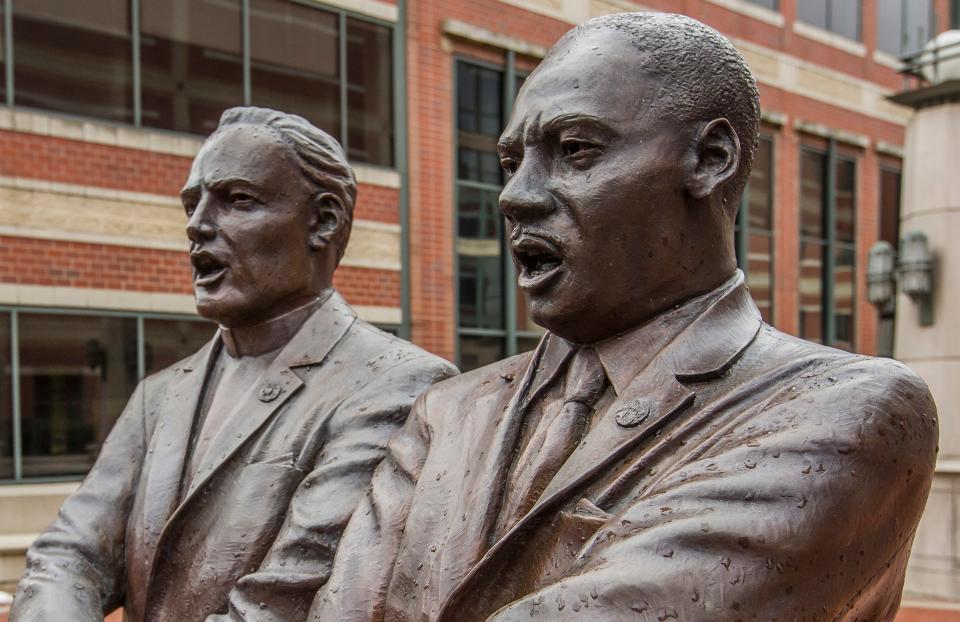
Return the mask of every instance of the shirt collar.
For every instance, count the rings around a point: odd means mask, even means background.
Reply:
[[[332,290],[327,290],[318,297],[280,316],[254,326],[232,328],[220,327],[220,333],[226,353],[233,358],[245,356],[257,356],[276,351],[285,346],[313,314],[330,296]]]
[[[617,395],[621,395],[637,375],[668,345],[718,300],[728,294],[742,282],[740,271],[716,289],[686,301],[625,332],[593,345],[597,352],[606,374]],[[543,378],[543,372],[551,372],[561,366],[578,346],[554,334],[550,334],[537,375]]]

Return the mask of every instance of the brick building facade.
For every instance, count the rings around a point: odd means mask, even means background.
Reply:
[[[533,347],[540,330],[527,319],[504,248],[495,197],[503,180],[492,148],[523,79],[563,32],[594,15],[631,9],[683,12],[719,29],[742,51],[760,84],[764,136],[738,227],[737,252],[765,318],[782,330],[867,354],[888,353],[891,325],[866,300],[865,272],[869,248],[881,236],[896,242],[904,127],[912,112],[885,99],[903,85],[896,56],[914,51],[957,18],[953,0],[336,0],[109,0],[107,13],[77,11],[73,3],[54,0],[7,0],[3,5],[0,129],[0,365],[0,584],[18,576],[24,548],[83,474],[137,379],[194,350],[212,329],[194,316],[179,194],[192,158],[224,107],[246,103],[272,106],[304,114],[345,142],[360,183],[352,240],[335,284],[364,317],[468,368]]]

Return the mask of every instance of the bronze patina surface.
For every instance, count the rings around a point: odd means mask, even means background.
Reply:
[[[937,441],[936,408],[923,381],[897,362],[854,355],[791,337],[763,324],[735,263],[733,225],[756,145],[760,112],[756,85],[740,54],[721,35],[694,20],[676,15],[640,13],[598,17],[568,33],[524,83],[499,148],[509,179],[500,198],[515,264],[534,319],[549,331],[536,350],[435,385],[420,397],[344,533],[330,580],[316,597],[312,620],[467,621],[477,620],[891,621],[898,607],[910,544],[931,484]]]
[[[449,364],[362,321],[332,287],[332,277],[348,241],[356,192],[355,178],[339,143],[301,118],[265,109],[239,108],[224,112],[219,129],[205,142],[182,192],[198,312],[221,325],[216,337],[196,354],[142,381],[113,429],[88,477],[63,506],[58,519],[32,544],[10,617],[14,622],[103,620],[104,613],[121,606],[131,621],[182,622],[193,620],[291,621],[304,619],[317,588],[326,581],[341,532],[362,494],[391,434],[405,420],[415,396],[431,383],[456,373]]]

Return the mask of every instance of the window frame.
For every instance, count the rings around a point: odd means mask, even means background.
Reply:
[[[826,12],[825,17],[825,23],[822,25],[809,22],[801,18],[798,11],[796,18],[797,20],[815,28],[818,28],[842,38],[860,43],[863,43],[863,28],[864,24],[863,15],[863,0],[855,0],[857,4],[856,36],[852,38],[841,32],[834,29],[832,23],[833,9],[833,3],[838,0],[824,0]]]
[[[10,394],[11,404],[14,478],[0,478],[0,485],[13,484],[28,484],[52,482],[75,481],[82,479],[86,475],[71,475],[44,477],[22,477],[22,407],[20,391],[20,357],[19,320],[21,314],[59,315],[79,317],[136,319],[137,375],[137,382],[142,381],[146,376],[146,358],[144,320],[156,320],[210,322],[199,316],[186,314],[68,308],[53,307],[0,305],[0,313],[9,314],[10,352],[9,352],[11,389]]]
[[[399,99],[396,95],[403,79],[402,72],[397,70],[396,41],[398,29],[395,23],[339,7],[308,0],[285,0],[292,3],[335,14],[338,20],[339,74],[340,128],[341,143],[346,153],[349,149],[349,113],[347,104],[349,83],[346,73],[347,23],[349,19],[386,27],[390,32],[391,44],[389,48],[392,65],[389,98],[391,102],[393,146],[389,164],[360,161],[367,165],[397,171],[402,156],[398,126],[402,121]],[[141,0],[128,0],[130,7],[130,21],[131,59],[133,75],[131,79],[133,115],[132,123],[124,123],[108,119],[78,115],[64,111],[40,109],[15,104],[15,66],[13,20],[13,0],[2,0],[3,56],[4,74],[0,79],[4,80],[5,102],[7,106],[85,120],[94,119],[105,124],[126,127],[144,128],[149,130],[194,136],[198,134],[143,125],[142,90],[141,30]],[[234,105],[252,105],[251,59],[250,0],[241,0],[241,49],[243,69],[242,90],[243,98]]]
[[[801,140],[798,151],[798,174],[802,185],[802,156],[805,151],[824,157],[822,212],[822,237],[804,236],[802,214],[798,222],[798,268],[802,265],[804,242],[815,244],[821,247],[821,289],[820,298],[821,320],[821,343],[833,347],[842,347],[837,338],[836,287],[835,278],[837,267],[836,252],[841,250],[851,252],[853,259],[851,271],[853,279],[851,286],[851,332],[849,341],[850,351],[857,351],[858,304],[857,251],[858,243],[857,226],[859,218],[860,197],[859,188],[861,159],[858,154],[839,149],[836,139],[829,139],[824,143]],[[853,164],[853,242],[839,241],[837,234],[837,166],[840,161],[849,162]],[[797,310],[798,332],[802,333],[802,307],[799,287],[802,281],[798,273],[797,288],[798,299]]]
[[[508,120],[516,94],[516,79],[527,76],[526,72],[520,71],[517,65],[516,52],[505,49],[505,61],[503,65],[475,59],[463,54],[454,54],[452,60],[453,89],[451,126],[454,152],[452,171],[454,183],[453,203],[454,209],[452,239],[453,250],[454,320],[455,332],[454,347],[455,359],[459,365],[461,361],[461,337],[485,337],[502,340],[504,356],[509,357],[519,353],[518,343],[520,339],[538,339],[543,335],[539,332],[518,329],[516,312],[517,296],[515,269],[506,244],[505,236],[501,236],[501,266],[500,275],[503,287],[503,324],[501,328],[479,328],[462,326],[460,310],[460,260],[456,245],[459,238],[459,208],[462,188],[474,188],[486,192],[500,193],[503,187],[503,177],[499,185],[463,179],[459,175],[459,94],[457,86],[459,77],[460,65],[464,64],[498,72],[501,76],[503,88],[502,116],[503,124]]]

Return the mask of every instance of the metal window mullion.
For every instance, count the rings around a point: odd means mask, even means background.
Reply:
[[[342,11],[338,13],[338,30],[339,34],[338,39],[338,62],[340,78],[340,129],[341,137],[340,141],[345,153],[349,154],[348,127],[348,113],[347,109],[348,103],[347,54],[347,15]]]
[[[824,282],[823,297],[824,343],[832,346],[836,338],[835,297],[834,283],[836,263],[834,252],[836,245],[836,216],[837,180],[836,169],[837,163],[836,142],[833,138],[828,141],[826,180],[825,223],[826,242],[824,246]]]
[[[502,273],[504,281],[504,315],[506,326],[506,353],[508,357],[517,354],[518,346],[516,304],[517,306],[517,293],[515,285],[516,278],[515,269],[506,242],[506,236],[501,234],[501,258],[503,266]],[[504,125],[510,116],[515,98],[516,66],[516,53],[512,50],[507,50],[506,57],[505,86],[503,90],[504,95],[502,108]],[[505,234],[504,218],[499,217],[499,222]]]
[[[10,312],[10,346],[11,380],[12,420],[14,477],[16,481],[22,480],[22,434],[21,415],[20,382],[19,337],[19,319],[17,309]]]
[[[244,105],[250,106],[252,102],[251,60],[250,0],[242,0],[241,11],[242,15],[241,19],[242,33],[242,65],[243,97]]]
[[[408,143],[406,97],[406,0],[397,0],[398,19],[392,31],[393,65],[392,81],[393,91],[394,134],[395,140],[394,166],[399,174],[401,182],[398,200],[398,207],[401,231],[400,236],[401,271],[400,279],[401,289],[400,293],[401,321],[398,332],[401,338],[408,340],[412,337],[410,264],[409,190]]]
[[[146,374],[146,362],[145,339],[145,321],[143,315],[136,315],[136,337],[137,359],[137,375],[138,381],[143,380]]]
[[[460,266],[458,246],[459,234],[459,212],[460,184],[458,178],[459,144],[459,125],[458,121],[459,89],[458,90],[460,66],[458,58],[453,58],[453,66],[452,111],[451,126],[453,138],[453,148],[454,156],[451,160],[452,174],[455,181],[453,202],[452,235],[453,272],[454,280],[453,286],[454,302],[453,306],[454,316],[454,360],[457,365],[461,365],[460,326]]]
[[[14,105],[14,64],[13,27],[13,0],[3,0],[4,13],[3,16],[3,45],[5,68],[6,103],[9,107]]]
[[[141,29],[140,8],[141,0],[130,0],[131,28],[132,74],[133,125],[138,128],[142,126],[142,99],[141,48],[141,42],[140,33]]]

